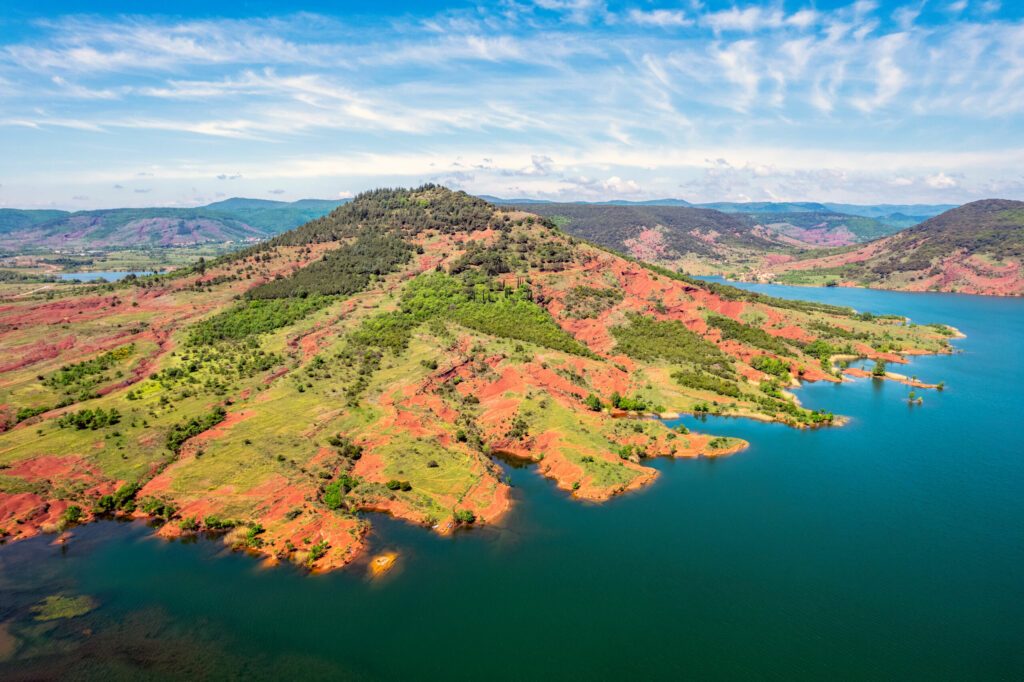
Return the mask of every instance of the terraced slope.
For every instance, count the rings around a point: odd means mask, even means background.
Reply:
[[[947,352],[951,330],[819,304],[779,300],[696,280],[624,258],[572,238],[544,219],[522,211],[502,210],[461,193],[429,186],[367,193],[321,219],[199,270],[117,284],[8,296],[0,305],[0,536],[10,541],[112,515],[150,517],[162,521],[161,535],[220,532],[232,546],[323,570],[348,564],[362,551],[372,509],[442,532],[499,521],[510,505],[509,488],[493,457],[521,457],[573,497],[598,501],[648,485],[657,475],[647,458],[719,456],[740,451],[745,443],[708,434],[671,431],[656,419],[622,418],[656,412],[715,413],[780,421],[796,427],[826,426],[842,419],[802,408],[786,390],[800,380],[841,382],[832,356],[843,353],[900,363],[904,352]]]

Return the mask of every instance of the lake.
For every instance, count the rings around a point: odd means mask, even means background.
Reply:
[[[966,334],[954,356],[916,358],[904,372],[947,385],[944,392],[924,391],[921,407],[906,404],[907,387],[890,381],[806,385],[798,391],[802,403],[851,417],[848,426],[807,431],[739,419],[680,420],[692,428],[749,439],[751,449],[728,458],[652,462],[662,474],[652,486],[599,505],[575,502],[530,467],[507,469],[517,502],[500,527],[482,527],[444,538],[389,518],[375,517],[371,549],[399,551],[398,566],[381,581],[367,579],[365,562],[336,573],[309,577],[293,567],[261,569],[257,560],[208,541],[165,543],[142,524],[109,522],[81,527],[67,547],[51,547],[52,536],[0,548],[0,664],[0,679],[138,679],[146,677],[208,679],[770,679],[1024,679],[1024,455],[1018,427],[1024,414],[1024,300],[861,290],[742,285],[779,296],[812,299],[954,325]],[[33,624],[26,607],[54,593],[92,596],[99,608],[79,618]]]

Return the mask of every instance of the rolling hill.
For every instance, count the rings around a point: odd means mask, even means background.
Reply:
[[[781,281],[796,283],[820,283],[823,278],[842,284],[914,291],[938,291],[998,295],[1024,295],[1024,202],[1007,200],[991,199],[969,203],[931,218],[918,225],[860,247],[818,257],[775,264],[771,271]]]
[[[589,203],[548,203],[518,204],[519,209],[532,211],[550,218],[571,234],[646,261],[684,270],[694,274],[723,274],[757,270],[767,258],[792,259],[808,252],[825,248],[857,244],[896,231],[873,219],[830,212],[826,209],[792,211],[795,205],[778,206],[787,210],[770,210],[758,213],[733,212],[727,213],[715,209],[655,204],[616,205]]]
[[[842,423],[831,412],[803,408],[786,389],[802,381],[842,381],[832,356],[842,354],[900,363],[904,352],[948,352],[951,330],[941,325],[905,325],[902,318],[861,314],[849,308],[781,299],[702,281],[620,256],[567,234],[543,217],[430,185],[414,190],[374,190],[283,235],[189,270],[101,285],[65,284],[18,294],[0,284],[0,541],[12,541],[105,517],[150,517],[166,537],[219,532],[232,547],[322,570],[348,564],[366,548],[373,510],[440,532],[499,520],[512,503],[508,483],[493,457],[518,458],[577,499],[600,501],[650,484],[657,475],[648,458],[720,456],[743,450],[743,440],[669,428],[660,420],[619,418],[659,412],[747,416],[802,428]],[[748,239],[725,224],[708,222],[729,239]]]
[[[754,230],[748,220],[712,210],[680,206],[643,205],[613,205],[566,203],[525,204],[518,207],[549,218],[569,233],[587,240],[634,256],[645,261],[667,263],[691,257],[713,260],[732,259],[749,252],[760,252],[778,248],[780,244]]]
[[[120,247],[176,246],[208,243],[239,242],[262,240],[326,214],[343,202],[326,200],[304,200],[288,202],[235,198],[196,208],[164,208],[114,209],[71,212],[47,210],[0,209],[0,249],[15,253],[38,249],[98,249]]]

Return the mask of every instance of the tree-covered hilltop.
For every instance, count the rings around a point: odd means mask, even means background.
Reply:
[[[1005,295],[1024,295],[1024,202],[992,199],[972,202],[940,214],[912,227],[854,250],[816,254],[815,257],[778,265],[773,270],[781,281],[795,283],[840,282],[888,289],[951,291],[966,293]]]
[[[355,237],[360,232],[386,231],[403,236],[414,236],[424,231],[435,230],[444,233],[471,232],[488,228],[497,210],[487,202],[462,192],[453,192],[437,185],[427,184],[415,189],[378,189],[359,194],[352,201],[341,206],[329,214],[270,240],[266,246],[291,246],[334,241]]]
[[[878,258],[883,262],[871,267],[881,275],[891,270],[925,270],[936,260],[961,252],[967,255],[985,255],[1000,260],[1024,260],[1024,201],[992,199],[973,202],[945,212],[922,223],[899,233],[887,245],[887,254]]]
[[[715,210],[678,206],[619,206],[566,203],[523,204],[515,208],[549,217],[569,233],[620,252],[630,252],[639,257],[644,248],[643,240],[648,240],[654,256],[653,260],[667,260],[690,253],[712,257],[720,253],[723,248],[734,247],[762,250],[776,250],[780,245],[752,232],[750,223],[742,216],[726,214]],[[649,233],[656,229],[660,234],[656,237]]]
[[[179,273],[112,284],[43,291],[8,300],[0,315],[5,340],[0,353],[0,541],[111,515],[145,514],[162,524],[161,534],[220,532],[231,545],[315,568],[340,567],[359,555],[369,527],[366,510],[383,511],[439,531],[497,520],[511,504],[507,484],[491,456],[522,457],[576,498],[601,501],[654,480],[649,457],[719,456],[743,449],[739,440],[667,429],[660,420],[620,418],[664,411],[755,417],[807,428],[833,424],[834,414],[802,407],[786,389],[800,380],[840,381],[834,355],[860,356],[894,364],[902,351],[945,352],[951,331],[942,326],[912,326],[900,318],[864,315],[847,308],[771,298],[625,257],[567,234],[539,215],[500,209],[463,193],[427,186],[363,193],[349,204],[276,239]]]

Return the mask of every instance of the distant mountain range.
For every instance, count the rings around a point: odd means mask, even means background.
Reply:
[[[638,201],[620,200],[589,202],[558,202],[547,200],[522,198],[505,199],[488,195],[480,196],[493,204],[508,205],[566,204],[604,206],[682,206],[717,210],[726,213],[759,214],[792,214],[796,213],[841,214],[870,218],[899,229],[916,224],[957,206],[956,204],[914,204],[902,205],[888,204],[866,205],[808,202],[723,202],[693,203],[680,199],[669,198]]]
[[[79,211],[0,209],[0,250],[23,251],[27,249],[85,249],[89,248],[175,246],[217,242],[236,242],[260,240],[280,233],[326,214],[347,200],[329,200],[307,199],[291,202],[241,198],[233,198],[194,208],[140,208]]]
[[[486,195],[479,197],[497,205],[515,205],[549,216],[566,218],[568,229],[609,246],[629,251],[622,240],[636,237],[643,229],[658,229],[668,235],[669,248],[676,252],[707,253],[709,243],[705,228],[711,227],[716,233],[711,240],[754,249],[770,249],[774,245],[804,248],[843,246],[866,242],[918,223],[951,207],[939,205],[858,205],[805,202],[773,202],[692,204],[684,200],[669,198],[641,201],[571,202],[561,203],[535,199],[505,199]],[[346,201],[309,199],[291,202],[244,198],[233,198],[194,208],[171,208],[165,207],[80,211],[0,209],[0,250],[15,252],[37,249],[77,249],[125,247],[183,246],[196,244],[255,241],[268,238],[328,213]],[[615,236],[599,235],[599,226],[612,229]]]

